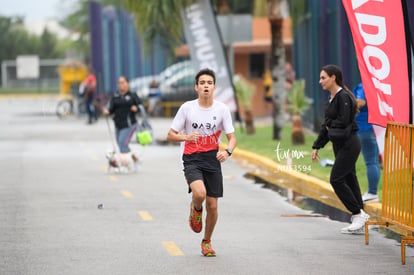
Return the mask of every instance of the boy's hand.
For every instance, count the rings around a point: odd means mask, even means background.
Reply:
[[[192,134],[186,136],[186,141],[193,142],[197,143],[197,141],[200,136],[201,135],[197,132],[195,132],[191,133]]]
[[[217,160],[220,160],[218,161],[223,162],[227,160],[229,156],[230,155],[226,152],[228,151],[219,151],[216,156]]]

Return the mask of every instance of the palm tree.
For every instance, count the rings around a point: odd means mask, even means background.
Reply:
[[[134,0],[124,0],[126,3],[126,8],[134,14],[137,29],[141,36],[146,50],[152,55],[152,49],[157,37],[162,37],[171,51],[180,44],[182,36],[182,31],[181,10],[185,7],[195,2],[194,0],[177,0],[173,1],[153,0],[142,0],[138,1]]]
[[[255,0],[253,15],[256,16],[266,16],[269,20],[271,28],[271,44],[270,69],[271,73],[273,94],[272,98],[273,106],[273,139],[281,139],[281,130],[284,126],[285,114],[286,91],[285,86],[286,77],[285,76],[285,50],[282,38],[282,29],[283,21],[288,15],[288,6],[286,0]]]
[[[251,99],[255,91],[255,86],[247,80],[241,75],[237,75],[233,78],[233,82],[239,106],[241,106],[244,114],[244,119],[246,127],[246,134],[251,135],[255,134],[255,131],[252,111],[251,108]]]
[[[288,15],[287,3],[286,0],[267,0],[267,14],[271,27],[271,72],[273,83],[273,133],[273,139],[280,140],[282,127],[284,126],[285,114],[285,107],[286,98],[285,83],[286,79],[285,72],[285,63],[286,61],[285,50],[282,38],[282,27],[283,21]]]
[[[305,139],[301,121],[301,116],[309,107],[311,102],[305,95],[305,79],[297,80],[293,83],[288,96],[289,102],[289,109],[292,115],[292,137],[291,135],[293,145],[301,145],[305,144]]]
[[[89,52],[90,43],[89,40],[89,22],[88,11],[91,0],[77,0],[73,2],[69,13],[64,12],[66,15],[60,20],[60,24],[72,32],[79,34],[79,38],[74,42],[71,43],[73,49],[77,50],[79,54],[86,54],[85,59],[90,59]],[[121,7],[119,0],[94,0],[105,6],[110,5],[114,6],[118,8]],[[69,2],[67,1],[61,1],[64,2]]]

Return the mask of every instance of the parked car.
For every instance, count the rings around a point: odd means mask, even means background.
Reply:
[[[148,98],[150,84],[155,79],[160,86],[162,84],[170,78],[174,76],[179,72],[183,70],[187,70],[193,67],[190,60],[180,62],[176,63],[168,67],[159,74],[155,75],[146,76],[133,79],[130,82],[130,87],[131,91],[135,91],[144,101]]]
[[[188,67],[179,71],[161,83],[159,87],[162,95],[162,101],[184,101],[191,100],[197,98],[197,94],[194,89],[194,80],[195,72],[192,67]]]

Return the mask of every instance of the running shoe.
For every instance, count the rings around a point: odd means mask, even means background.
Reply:
[[[378,196],[377,194],[372,194],[367,192],[362,195],[362,198],[363,202],[377,202],[379,201]]]
[[[341,229],[341,233],[346,234],[364,234],[365,232],[365,223],[369,220],[370,216],[366,212],[361,209],[361,213],[356,215],[352,215],[351,218],[351,224],[348,226]]]
[[[202,209],[199,211],[196,210],[192,202],[191,205],[189,220],[189,224],[192,230],[197,233],[201,232],[202,228]]]
[[[365,226],[365,222],[369,219],[369,215],[361,211],[361,213],[357,215],[353,215],[352,218],[352,222],[350,226],[348,228],[349,231],[353,232],[359,230]]]
[[[365,233],[365,226],[362,227],[362,228],[352,231],[349,230],[349,226],[346,227],[341,229],[341,233],[343,234],[360,235],[364,235]]]
[[[370,215],[366,213],[362,208],[361,210],[361,214],[365,220],[365,222],[369,221]]]
[[[212,249],[211,245],[211,241],[209,240],[204,240],[203,238],[201,245],[201,251],[203,255],[203,256],[208,257],[215,257],[216,255],[215,251]]]

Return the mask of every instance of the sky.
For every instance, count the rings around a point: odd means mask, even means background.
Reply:
[[[68,31],[59,25],[58,21],[64,17],[69,10],[79,1],[77,0],[0,0],[0,15],[9,17],[14,16],[24,16],[24,20],[26,28],[29,32],[39,35],[42,33],[45,27],[50,31],[58,35],[59,38],[66,38],[70,35]]]
[[[61,19],[62,15],[60,11],[65,10],[64,7],[68,5],[76,2],[76,0],[12,0],[0,0],[0,15],[6,16],[23,15],[25,18],[25,23],[40,21],[42,21],[53,18],[57,19]]]

